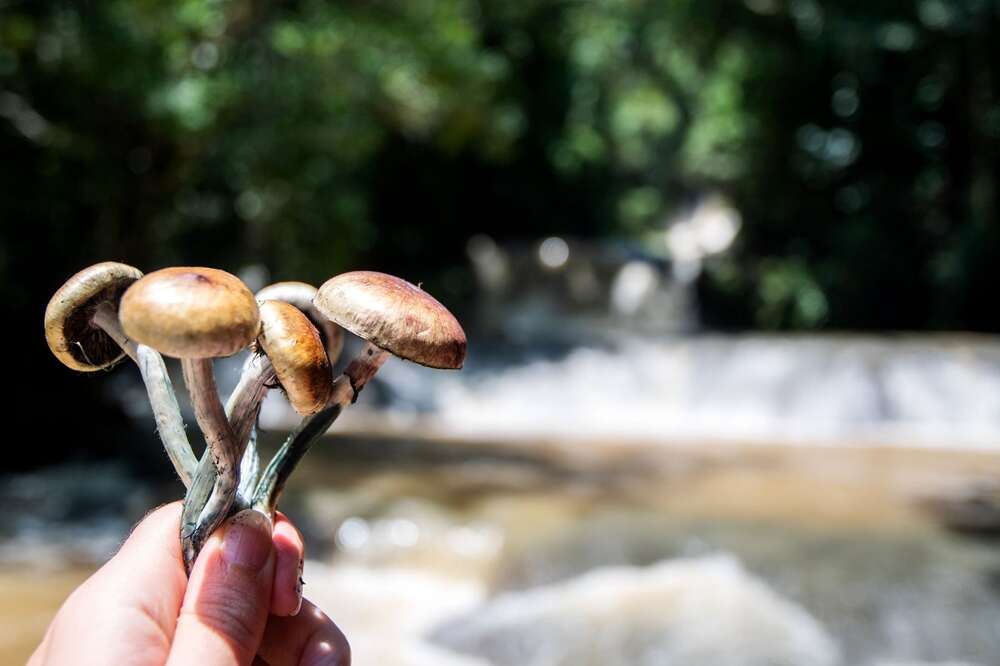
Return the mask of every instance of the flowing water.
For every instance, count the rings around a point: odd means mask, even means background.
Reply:
[[[462,373],[429,373],[411,364],[389,363],[380,376],[389,414],[404,429],[416,422],[443,435],[462,438],[601,440],[605,442],[642,440],[659,443],[697,440],[803,444],[827,443],[899,445],[1000,451],[1000,342],[985,336],[907,336],[885,337],[845,336],[692,336],[661,340],[623,335],[612,344],[535,348],[528,347],[490,348],[490,355],[476,354]]]
[[[920,666],[1000,665],[1000,550],[994,540],[1000,464],[1000,344],[988,338],[845,338],[693,337],[657,342],[635,338],[585,345],[516,346],[472,355],[467,372],[447,374],[391,361],[360,401],[294,477],[282,507],[305,532],[309,550],[305,592],[339,622],[353,643],[356,665],[488,665]],[[151,488],[115,466],[58,468],[0,481],[0,493],[11,518],[0,529],[0,663],[22,662],[61,598],[113,549],[144,509],[180,494],[175,483]],[[270,400],[262,420],[264,448],[272,450],[291,421],[279,397]]]
[[[296,479],[282,505],[307,535],[306,593],[339,622],[352,641],[357,665],[685,664],[772,665],[1000,664],[1000,551],[989,538],[956,535],[941,528],[914,498],[928,479],[969,480],[1000,473],[998,460],[980,453],[947,454],[914,450],[678,447],[657,465],[617,467],[516,454],[491,446],[468,446],[457,455],[453,446],[357,438],[328,438]],[[37,639],[51,610],[83,574],[109,553],[134,517],[176,488],[145,489],[113,468],[52,472],[6,484],[6,499],[22,517],[3,534],[0,662],[16,663]],[[101,493],[86,490],[81,478],[103,478]]]

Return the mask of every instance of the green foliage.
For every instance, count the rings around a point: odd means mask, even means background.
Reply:
[[[0,143],[3,147],[4,278],[34,270],[38,287],[5,288],[15,303],[34,303],[69,272],[94,260],[117,256],[148,268],[169,263],[266,264],[277,275],[318,279],[359,264],[388,267],[416,280],[442,280],[438,286],[463,294],[463,242],[475,232],[513,239],[555,233],[636,238],[661,252],[663,226],[698,195],[722,191],[743,215],[743,228],[733,255],[709,263],[699,286],[710,323],[743,327],[964,328],[998,330],[1000,319],[977,299],[994,281],[1000,122],[997,1],[821,3],[816,0],[555,1],[447,0],[264,3],[245,0],[14,2],[0,2]],[[25,250],[42,240],[51,253],[42,268],[22,265]]]

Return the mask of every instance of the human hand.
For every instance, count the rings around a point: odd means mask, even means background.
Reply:
[[[350,665],[350,651],[346,639],[334,623],[315,606],[301,598],[300,576],[304,549],[300,534],[281,513],[272,528],[263,514],[246,510],[228,520],[208,541],[194,565],[190,578],[185,574],[178,536],[181,507],[179,502],[157,509],[140,522],[115,556],[71,594],[50,625],[28,666],[52,666],[94,664],[233,666],[267,664],[274,666]]]

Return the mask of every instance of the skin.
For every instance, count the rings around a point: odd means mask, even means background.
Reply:
[[[350,648],[337,626],[312,604],[301,599],[300,575],[304,549],[301,536],[284,515],[277,514],[273,527],[260,513],[243,512],[233,517],[207,541],[188,581],[177,536],[182,504],[176,502],[154,511],[139,524],[114,557],[72,593],[56,615],[28,666],[95,664],[167,665],[196,663],[202,666],[270,665],[275,666],[350,665]]]

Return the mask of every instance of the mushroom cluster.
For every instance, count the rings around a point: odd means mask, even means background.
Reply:
[[[444,306],[417,286],[385,273],[357,271],[334,276],[318,289],[303,282],[280,282],[254,293],[235,276],[215,268],[170,267],[144,275],[136,268],[116,262],[104,262],[86,268],[69,279],[52,297],[45,312],[45,337],[53,354],[68,367],[83,372],[108,369],[128,355],[140,369],[162,444],[186,489],[180,537],[188,569],[210,534],[230,515],[250,507],[272,517],[285,483],[312,443],[325,433],[344,408],[349,406],[390,355],[434,368],[461,369],[466,354],[466,336],[457,320]],[[264,395],[279,386],[302,421],[262,471],[256,448],[256,422]],[[163,357],[179,358],[195,417],[206,442],[200,461],[193,452]],[[250,347],[239,382],[225,406],[220,402],[211,359],[232,355]],[[367,344],[336,379],[331,371],[343,347],[344,329],[363,339]]]

